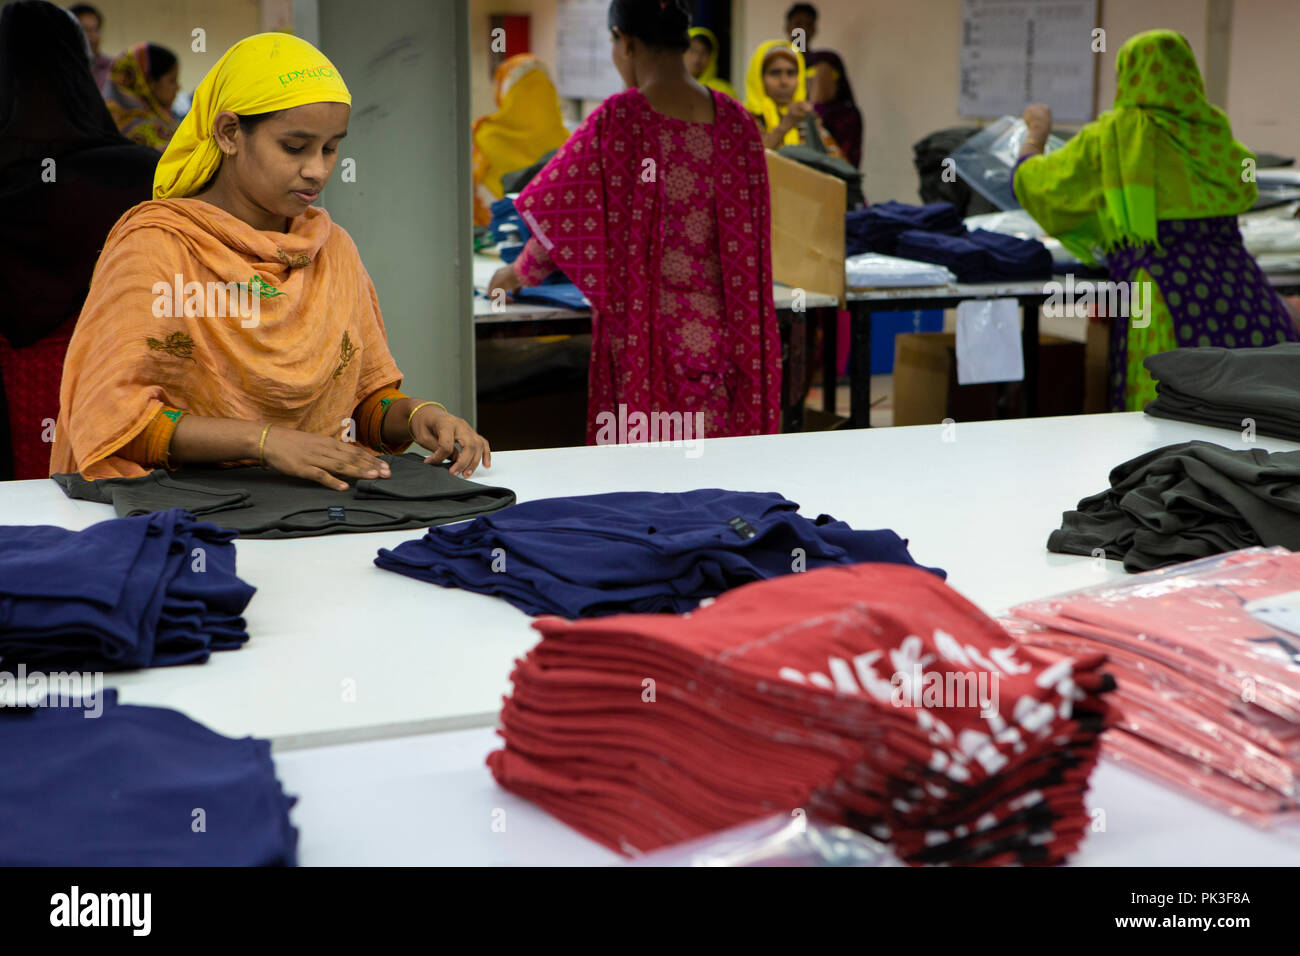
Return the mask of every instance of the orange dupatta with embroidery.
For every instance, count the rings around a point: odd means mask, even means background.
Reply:
[[[358,404],[383,386],[400,384],[401,374],[390,355],[376,293],[352,240],[321,208],[310,208],[292,221],[289,233],[263,232],[200,199],[150,200],[127,211],[109,234],[69,347],[62,382],[50,473],[80,472],[87,478],[143,476],[148,469],[114,454],[139,434],[165,405],[198,415],[263,422],[341,437]]]

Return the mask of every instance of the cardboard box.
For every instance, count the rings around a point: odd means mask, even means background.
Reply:
[[[844,279],[846,186],[843,181],[767,150],[766,154],[771,197],[771,254],[774,280],[786,285],[837,297],[844,306]]]
[[[955,333],[913,333],[897,335],[893,387],[894,425],[938,424],[948,417],[958,421],[979,421],[1020,415],[1023,382],[958,386],[956,376]],[[1043,416],[1082,414],[1084,399],[1084,344],[1048,335],[1040,335],[1039,414]]]

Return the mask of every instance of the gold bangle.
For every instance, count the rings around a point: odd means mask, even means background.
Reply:
[[[431,405],[435,405],[443,409],[444,412],[449,412],[445,405],[436,401],[426,401],[417,405],[412,411],[408,417],[408,433],[413,442],[417,440],[413,432],[413,419],[415,414],[424,407]]]
[[[259,462],[262,468],[266,468],[266,465],[264,457],[264,444],[271,425],[267,423],[264,427],[262,431],[259,443]]]
[[[1045,141],[1041,142],[1035,139],[1026,138],[1022,144],[1022,151],[1027,146],[1031,145],[1040,150],[1045,149]]]

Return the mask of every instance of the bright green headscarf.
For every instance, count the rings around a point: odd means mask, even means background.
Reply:
[[[1133,36],[1120,49],[1117,59],[1117,89],[1113,109],[1086,126],[1059,151],[1025,160],[1016,174],[1014,187],[1017,198],[1034,219],[1082,261],[1094,265],[1105,252],[1124,244],[1155,244],[1157,221],[1236,215],[1252,206],[1258,193],[1252,176],[1243,182],[1243,170],[1254,167],[1254,154],[1233,138],[1227,115],[1207,101],[1200,73],[1186,38],[1172,30],[1153,30]]]

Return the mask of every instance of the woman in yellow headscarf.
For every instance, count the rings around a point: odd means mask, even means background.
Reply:
[[[531,165],[547,153],[556,149],[568,139],[568,132],[563,124],[557,92],[544,67],[532,54],[519,54],[498,65],[494,81],[497,113],[477,119],[473,126],[474,225],[487,225],[491,219],[490,206],[493,201],[503,197],[502,175]]]
[[[831,155],[842,156],[841,152],[817,119],[814,106],[807,98],[805,63],[801,53],[783,39],[761,43],[753,55],[746,73],[744,106],[755,118],[763,135],[764,144],[767,149],[778,149],[784,145],[797,145],[803,143],[806,124],[810,118]]]
[[[127,210],[108,236],[69,347],[62,383],[50,473],[80,472],[85,478],[132,477],[189,463],[253,462],[342,491],[347,479],[387,477],[389,467],[375,453],[402,452],[413,440],[434,451],[429,463],[453,458],[452,473],[467,475],[491,461],[488,445],[466,422],[435,404],[399,392],[402,377],[389,352],[375,291],[351,239],[316,202],[337,161],[338,143],[346,135],[352,97],[331,61],[309,44],[288,34],[268,33],[243,39],[224,54],[194,92],[193,104],[156,167],[153,199]]]
[[[692,27],[688,32],[690,39],[690,45],[684,57],[688,71],[695,80],[705,86],[720,91],[736,100],[735,90],[727,80],[720,78],[717,74],[719,56],[717,36],[710,30],[703,27]]]

